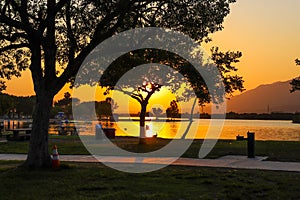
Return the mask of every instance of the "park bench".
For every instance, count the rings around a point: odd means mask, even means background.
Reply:
[[[73,135],[71,136],[75,135],[78,135],[79,133],[75,126],[59,126],[57,127],[58,135]]]
[[[11,132],[14,134],[10,134],[6,135],[6,139],[9,141],[21,141],[30,140],[31,133],[32,129],[30,128],[19,128],[15,129],[9,129],[5,131]]]

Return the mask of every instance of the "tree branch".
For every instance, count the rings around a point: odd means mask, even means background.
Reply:
[[[70,63],[73,63],[75,56],[75,52],[77,48],[77,44],[76,40],[72,31],[71,23],[70,6],[70,2],[68,2],[66,9],[66,21],[67,29],[67,33],[69,40],[70,45],[68,57]]]
[[[57,4],[56,2],[56,6],[55,4],[53,11],[55,15],[56,14],[69,2],[71,1],[69,0],[60,0]]]
[[[144,100],[142,95],[140,94],[135,94],[131,92],[126,91],[121,89],[116,89],[119,91],[131,97],[136,100],[141,104],[142,104],[143,100]]]
[[[29,23],[29,16],[27,12],[27,8],[28,0],[21,0],[21,4],[20,6],[13,0],[10,1],[13,8],[20,14],[20,19],[21,17],[22,24],[28,28],[29,31],[29,28],[31,33],[34,30],[32,29],[31,28],[31,27]]]
[[[73,63],[69,63],[64,71],[61,75],[56,82],[55,89],[57,91],[58,91],[64,86],[66,82],[76,75],[81,66],[81,65],[90,52],[99,44],[106,39],[110,37],[116,32],[120,25],[123,19],[121,16],[127,12],[129,12],[124,10],[124,4],[128,3],[128,0],[121,0],[114,11],[107,16],[98,24],[94,34],[93,35],[91,41],[78,55],[74,60]],[[105,26],[110,24],[110,22],[114,20],[119,15],[117,23],[111,28],[109,30],[103,31]],[[68,2],[68,0],[67,0],[61,0],[61,6],[65,4],[62,4]]]
[[[6,51],[15,49],[24,48],[30,48],[29,44],[27,43],[21,43],[19,44],[13,44],[0,48],[0,53],[2,53]]]
[[[41,21],[40,25],[38,29],[39,33],[43,33],[46,28],[50,22],[51,20],[51,15],[55,15],[54,16],[66,5],[66,3],[70,2],[70,0],[60,0],[59,2],[54,5],[51,9],[51,12],[50,13],[46,13],[48,14],[45,20],[41,19]]]
[[[10,36],[5,35],[1,34],[0,37],[0,38],[11,42],[15,42],[18,40],[16,39],[22,38],[27,39],[27,35],[24,33],[15,33]]]
[[[10,18],[5,15],[1,14],[0,19],[0,23],[2,23],[9,26],[13,27],[17,29],[26,30],[30,30],[26,28],[22,23],[17,21]]]

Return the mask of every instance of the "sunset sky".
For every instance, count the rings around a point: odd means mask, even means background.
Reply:
[[[213,42],[204,45],[204,49],[208,50],[213,46],[218,46],[223,51],[231,50],[236,51],[241,51],[243,55],[241,62],[237,65],[239,69],[238,74],[244,77],[245,82],[245,86],[247,90],[253,89],[259,85],[271,83],[278,81],[286,81],[300,75],[300,67],[295,66],[294,60],[300,57],[300,26],[299,24],[300,14],[299,10],[300,6],[300,1],[296,0],[238,0],[231,8],[231,12],[225,20],[224,25],[225,29],[212,35]],[[10,81],[8,81],[6,93],[22,96],[34,95],[33,87],[29,71],[25,71],[22,78],[14,78]],[[66,90],[62,90],[55,98],[56,100],[62,98],[63,94]]]

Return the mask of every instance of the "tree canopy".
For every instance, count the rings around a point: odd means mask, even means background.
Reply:
[[[58,113],[59,112],[64,112],[67,118],[72,118],[72,102],[76,105],[78,105],[80,102],[80,100],[76,98],[72,98],[70,93],[69,92],[65,92],[67,93],[64,93],[64,98],[61,99],[55,102],[54,101],[54,105],[51,111],[51,117],[55,117]]]
[[[21,97],[12,95],[4,94],[0,93],[0,116],[7,115],[8,117],[12,117],[13,113],[18,115],[18,117],[25,116],[32,116],[35,104],[35,96]]]
[[[98,44],[116,34],[129,29],[144,27],[164,27],[184,33],[197,41],[209,40],[208,34],[222,30],[224,17],[230,13],[229,5],[236,0],[177,0],[169,1],[149,0],[145,1],[135,0],[103,0],[99,1],[91,0],[1,0],[0,5],[0,79],[0,90],[5,89],[4,78],[9,79],[13,76],[20,76],[22,71],[28,68],[30,69],[36,95],[36,102],[28,157],[26,162],[26,166],[44,166],[50,164],[50,157],[48,149],[48,129],[50,112],[54,95],[69,81],[73,80],[85,58]]]
[[[296,92],[294,91],[300,90],[300,76],[296,78],[291,81],[291,83],[292,87],[291,92]],[[296,65],[300,65],[300,60],[298,59],[295,60]]]
[[[229,14],[229,4],[235,0],[217,0],[159,1],[155,0],[147,1],[132,0],[134,1],[122,0],[116,1],[108,0],[102,1],[86,0],[80,1],[62,0],[58,1],[50,0],[45,1],[41,0],[36,1],[30,0],[5,0],[0,2],[0,22],[1,26],[0,31],[0,38],[1,46],[0,51],[1,63],[0,78],[9,78],[14,75],[20,77],[20,72],[31,65],[30,69],[33,75],[33,80],[40,85],[47,83],[46,90],[51,90],[54,94],[59,91],[64,84],[74,76],[86,56],[97,44],[116,33],[132,28],[156,26],[170,28],[174,30],[181,31],[197,41],[209,40],[208,34],[223,29],[222,23],[225,16]],[[34,62],[32,58],[36,56],[39,58]],[[44,60],[44,65],[41,64],[41,60]],[[47,80],[53,80],[49,84]],[[3,86],[3,79],[1,83]]]
[[[199,105],[203,105],[210,102],[217,103],[222,103],[225,95],[222,91],[222,87],[219,81],[223,81],[224,85],[224,92],[230,95],[237,90],[244,91],[243,78],[233,73],[237,71],[236,65],[243,54],[238,51],[236,52],[230,51],[223,53],[217,47],[211,48],[211,62],[205,63],[205,55],[200,51],[195,58],[200,60],[201,66],[207,70],[206,74],[209,74],[210,84],[209,86],[206,81],[197,69],[186,59],[175,53],[163,50],[155,49],[141,49],[124,54],[112,62],[107,69],[104,70],[99,82],[100,86],[107,87],[105,94],[110,92],[110,90],[118,90],[130,96],[134,99],[138,101],[141,107],[140,118],[140,127],[145,126],[145,115],[147,110],[147,106],[152,95],[163,87],[169,89],[176,96],[177,100],[188,100],[193,96],[198,98]],[[92,71],[92,75],[100,68],[97,64],[93,64]],[[142,128],[140,130],[140,138],[145,137],[145,130]],[[92,57],[88,63],[98,63],[97,58]],[[88,78],[83,81],[99,80],[96,77],[92,79]],[[86,73],[87,77],[91,77],[89,73]],[[144,143],[143,138],[139,142]],[[215,70],[211,69],[214,67],[218,68]],[[83,71],[89,71],[84,69]]]
[[[173,100],[170,102],[170,106],[166,109],[166,113],[167,117],[171,119],[172,121],[175,118],[181,117],[180,116],[178,105],[176,101],[177,100]]]

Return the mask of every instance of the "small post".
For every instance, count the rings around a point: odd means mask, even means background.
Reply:
[[[2,136],[2,131],[4,128],[4,122],[0,122],[0,136]]]
[[[7,123],[7,128],[9,131],[10,127],[10,120],[8,118]]]
[[[255,133],[253,132],[249,132],[248,130],[247,134],[248,142],[247,141],[248,145],[248,158],[255,158]]]

